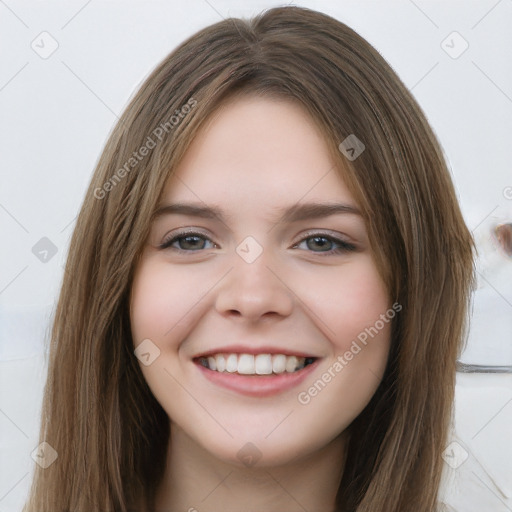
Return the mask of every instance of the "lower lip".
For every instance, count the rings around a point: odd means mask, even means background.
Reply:
[[[315,370],[319,363],[320,359],[316,359],[314,362],[295,372],[290,373],[286,372],[280,374],[264,375],[241,375],[237,373],[219,372],[211,370],[198,363],[195,363],[198,368],[207,379],[215,384],[241,394],[257,397],[263,397],[275,395],[296,387],[309,375]]]

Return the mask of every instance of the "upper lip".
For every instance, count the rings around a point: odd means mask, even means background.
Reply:
[[[197,353],[192,357],[195,358],[212,356],[216,354],[229,354],[233,353],[238,354],[251,354],[255,355],[262,354],[282,354],[292,356],[296,356],[308,358],[318,358],[319,356],[304,351],[286,348],[282,348],[274,346],[254,346],[230,345],[211,349]]]

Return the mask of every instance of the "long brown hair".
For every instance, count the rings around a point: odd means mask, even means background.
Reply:
[[[343,179],[363,210],[374,257],[392,298],[403,307],[392,323],[392,343],[386,371],[377,392],[362,413],[353,421],[345,467],[336,500],[336,512],[431,512],[436,509],[442,466],[441,453],[446,444],[453,406],[456,360],[462,349],[467,325],[468,304],[473,278],[473,241],[460,212],[451,179],[439,145],[418,104],[379,53],[349,27],[324,14],[298,7],[273,8],[250,20],[227,19],[204,29],[185,41],[152,72],[128,106],[106,143],[83,203],[72,238],[50,342],[48,378],[44,394],[40,440],[49,443],[59,455],[47,469],[37,467],[25,512],[150,511],[165,465],[169,428],[167,415],[149,390],[133,352],[129,312],[129,297],[134,270],[148,234],[151,218],[166,182],[199,129],[223,101],[237,94],[256,94],[295,101],[303,106],[322,130]],[[338,147],[352,133],[366,146],[364,152],[352,162]]]

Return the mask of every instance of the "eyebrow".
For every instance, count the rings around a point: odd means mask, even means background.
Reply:
[[[281,213],[281,217],[277,222],[286,222],[290,223],[309,219],[322,218],[338,214],[362,215],[359,209],[351,205],[340,203],[304,203],[294,205],[285,209],[277,209]],[[208,206],[198,203],[176,203],[159,206],[154,213],[152,217],[152,222],[164,215],[178,214],[191,216],[200,218],[213,219],[217,218],[223,222],[228,217],[220,207],[214,206]]]

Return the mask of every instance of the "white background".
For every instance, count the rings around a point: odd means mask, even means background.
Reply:
[[[45,375],[44,340],[58,292],[71,233],[86,188],[109,131],[144,78],[173,48],[196,31],[229,16],[247,17],[280,3],[268,1],[191,0],[183,1],[112,1],[90,0],[57,2],[0,0],[0,225],[2,235],[0,277],[0,512],[19,511],[29,485],[33,461],[29,456],[38,444],[40,402]],[[478,283],[468,344],[462,358],[465,362],[512,365],[512,260],[504,255],[492,234],[497,223],[512,222],[512,173],[511,169],[512,125],[512,0],[472,1],[318,1],[296,2],[331,15],[358,31],[386,58],[418,100],[442,144],[452,172],[464,216],[479,246]],[[512,375],[458,375],[454,437],[458,444],[447,450],[447,458],[455,468],[446,467],[446,501],[460,512],[512,510]],[[56,254],[41,262],[36,245],[45,236],[56,247]],[[58,48],[48,56],[53,44]]]

